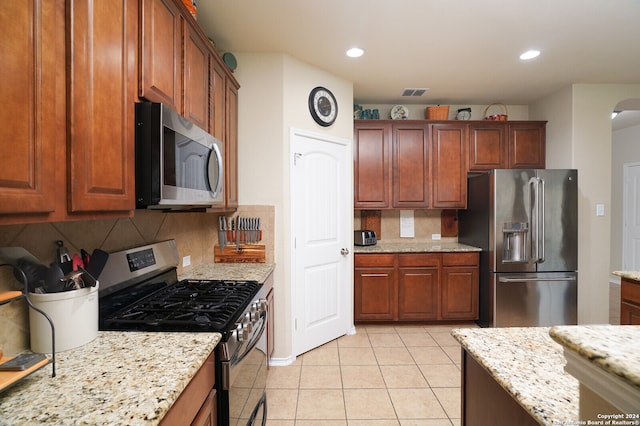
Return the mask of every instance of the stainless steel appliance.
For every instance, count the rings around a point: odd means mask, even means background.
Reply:
[[[143,102],[136,104],[135,110],[136,196],[136,207],[169,210],[195,210],[224,205],[223,143],[165,105],[159,103]]]
[[[377,239],[375,231],[369,230],[355,230],[354,233],[354,245],[358,246],[362,246],[377,245]]]
[[[578,287],[577,270],[577,210],[578,182],[577,170],[508,170],[498,169],[487,173],[468,175],[468,209],[459,211],[459,242],[481,247],[479,324],[484,327],[491,326],[537,326],[568,325],[577,323],[577,291]]]
[[[255,281],[187,280],[178,281],[176,269],[179,258],[175,242],[170,240],[110,254],[100,276],[99,305],[99,329],[125,331],[218,332],[222,334],[221,342],[216,348],[216,374],[218,425],[265,425],[267,413],[266,394],[267,354],[266,345],[267,307],[266,294],[262,284]]]

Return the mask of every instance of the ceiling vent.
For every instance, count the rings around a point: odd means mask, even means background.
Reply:
[[[401,96],[406,97],[416,97],[423,96],[428,89],[426,88],[407,88],[403,89],[402,94]]]

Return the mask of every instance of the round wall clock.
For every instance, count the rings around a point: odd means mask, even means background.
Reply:
[[[330,90],[323,87],[315,87],[310,93],[308,103],[310,112],[313,119],[320,125],[326,127],[332,125],[335,121],[337,117],[338,107],[336,99]]]

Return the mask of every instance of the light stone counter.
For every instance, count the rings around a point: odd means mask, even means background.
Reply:
[[[388,242],[378,241],[376,245],[370,246],[354,246],[354,252],[359,254],[362,253],[410,253],[431,252],[435,253],[448,252],[478,252],[483,251],[479,248],[459,243],[449,243],[425,242],[421,243],[413,242]]]
[[[626,325],[590,325],[588,326],[558,326],[550,328],[550,336],[565,348],[565,355],[568,361],[567,370],[577,377],[583,385],[587,386],[607,400],[628,414],[640,415],[640,342],[640,326]]]
[[[269,263],[205,263],[186,270],[180,275],[179,279],[198,279],[221,280],[255,280],[263,284],[275,268],[275,264]]]
[[[99,332],[96,339],[80,347],[56,354],[56,377],[51,377],[51,365],[42,368],[0,394],[0,425],[30,425],[34,424],[61,425],[155,425],[160,421],[221,339],[219,333],[181,333]]]
[[[547,327],[535,327],[519,328],[454,329],[452,334],[469,354],[539,423],[545,425],[572,424],[579,418],[579,383],[574,377],[564,371],[565,360],[562,346],[552,340]]]
[[[640,281],[640,271],[614,271],[613,274],[627,279],[636,281]]]

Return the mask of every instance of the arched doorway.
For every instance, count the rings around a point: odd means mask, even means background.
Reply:
[[[617,114],[612,120],[611,211],[610,270],[640,270],[640,226],[635,228],[633,217],[640,217],[640,211],[635,211],[639,203],[633,199],[637,198],[640,202],[640,187],[633,182],[640,182],[640,99],[627,99],[618,103],[614,109]],[[619,276],[610,281],[610,323],[619,323],[619,315],[620,285]]]

